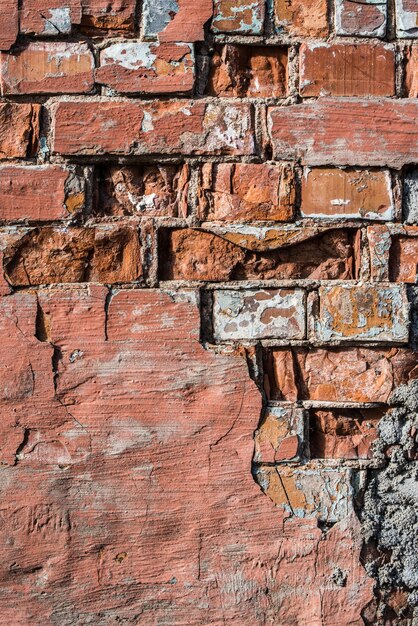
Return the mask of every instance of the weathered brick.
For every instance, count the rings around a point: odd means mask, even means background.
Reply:
[[[406,87],[409,97],[416,98],[418,97],[418,45],[413,45],[407,53],[406,76]]]
[[[346,279],[353,278],[355,273],[354,262],[353,234],[343,231],[330,231],[313,236],[298,230],[284,233],[288,239],[284,245],[278,231],[277,241],[253,241],[245,236],[240,236],[235,232],[219,234],[192,229],[161,231],[161,250],[159,274],[162,280],[185,280],[218,281],[256,279],[262,280],[296,278],[337,279]],[[297,240],[298,234],[302,236],[302,240]],[[296,242],[292,246],[292,237]]]
[[[368,459],[372,457],[371,445],[378,437],[377,425],[385,412],[381,409],[335,409],[331,410],[311,410],[309,416],[309,444],[311,458],[340,459]]]
[[[8,102],[0,103],[0,159],[9,158],[23,158],[34,155],[38,145],[39,133],[39,127],[40,105],[34,104],[19,104]]]
[[[332,349],[294,350],[274,350],[267,355],[265,366],[266,375],[265,388],[269,398],[273,400],[311,400],[327,402],[368,402],[387,403],[392,393],[396,387],[418,377],[418,367],[415,352],[405,348],[330,348]]]
[[[87,45],[82,43],[47,42],[32,42],[27,47],[12,53],[1,53],[0,58],[1,95],[22,94],[79,93],[86,93],[92,90],[94,83],[94,58]]]
[[[319,341],[342,340],[366,340],[408,343],[409,312],[408,300],[405,287],[401,285],[392,285],[378,286],[367,283],[360,286],[322,286],[319,290],[319,318],[316,323],[316,333]]]
[[[185,165],[136,165],[134,166],[111,166],[101,168],[96,179],[95,204],[94,210],[96,214],[117,216],[134,215],[153,217],[187,217],[187,194],[189,182],[189,167]]]
[[[274,0],[276,29],[280,32],[283,31],[297,37],[327,37],[329,30],[327,15],[327,0],[311,0],[309,3],[304,0]]]
[[[204,40],[204,24],[212,17],[213,9],[212,0],[144,0],[142,7],[143,30],[145,39],[154,39],[158,38],[160,42],[194,42]]]
[[[216,48],[211,58],[211,68],[206,91],[208,95],[224,97],[281,97],[287,94],[287,50],[281,47],[242,46],[229,45]]]
[[[9,50],[16,40],[19,31],[18,10],[18,0],[0,0],[0,50]]]
[[[269,406],[256,432],[254,438],[255,443],[254,462],[259,463],[274,463],[286,461],[300,461],[302,456],[305,444],[305,412],[301,409],[291,407]]]
[[[228,104],[222,105],[195,101],[181,100],[172,102],[160,101],[145,103],[134,101],[118,101],[104,100],[100,102],[72,101],[60,102],[52,106],[55,122],[53,149],[54,153],[89,155],[106,154],[149,154],[150,152],[168,154],[218,154],[249,155],[254,152],[253,123],[251,106],[247,104]]]
[[[199,188],[200,202],[200,217],[205,220],[246,221],[262,220],[283,221],[291,220],[294,216],[295,198],[295,180],[293,167],[289,164],[248,164],[240,163],[232,164],[226,163],[218,164],[206,163],[201,167]]]
[[[250,3],[246,0],[214,0],[214,14],[212,22],[212,30],[216,33],[229,33],[249,35],[259,35],[263,34],[265,13],[265,0],[256,0]]]
[[[306,299],[304,290],[280,289],[282,290],[249,290],[237,291],[228,290],[216,291],[213,296],[213,333],[216,341],[265,339],[266,338],[289,339],[301,339],[305,338],[306,316]]]
[[[418,129],[416,123],[418,112],[418,102],[411,100],[397,100],[386,99],[376,100],[332,99],[325,98],[318,101],[278,108],[270,107],[268,111],[268,121],[273,150],[275,158],[286,159],[301,158],[304,164],[313,165],[338,165],[381,166],[386,165],[397,167],[418,161]]]
[[[4,268],[7,279],[11,285],[22,286],[56,283],[94,282],[115,283],[135,281],[141,277],[142,273],[139,236],[134,227],[112,225],[101,228],[40,228],[31,230],[4,251]]]
[[[81,0],[22,0],[22,6],[20,12],[20,31],[25,34],[44,36],[69,35],[73,27],[71,26],[80,24],[82,15]]]
[[[20,166],[0,166],[0,220],[20,220],[39,221],[57,220],[69,217],[82,209],[85,202],[83,181],[71,171],[58,166]]]
[[[391,220],[394,216],[394,206],[390,172],[386,170],[372,171],[371,170],[326,168],[305,168],[302,180],[302,195],[301,212],[302,216],[307,217],[330,219],[358,218],[380,220]]]
[[[392,244],[390,250],[389,273],[390,279],[399,282],[416,283],[418,276],[418,227],[409,227],[404,235],[392,237]]]
[[[315,42],[302,44],[300,51],[300,92],[303,97],[322,96],[395,96],[395,54],[393,48],[386,45],[352,44],[339,43],[333,44]]]
[[[97,29],[98,33],[101,31],[122,31],[122,32],[134,30],[136,6],[136,0],[81,0],[82,10],[82,17],[81,24],[86,31],[94,36]]]
[[[416,0],[396,0],[396,29],[397,37],[402,38],[418,38],[418,5]]]
[[[403,199],[404,219],[410,224],[418,224],[418,169],[408,170],[405,174],[403,189]]]
[[[386,33],[387,17],[387,0],[335,0],[335,14],[336,32],[340,35],[348,35],[370,37],[384,37]]]
[[[107,86],[120,93],[159,93],[188,92],[193,89],[194,81],[194,55],[192,46],[188,44],[161,44],[132,41],[127,41],[123,43],[115,43],[100,51],[100,67],[96,70],[95,77],[97,82]]]

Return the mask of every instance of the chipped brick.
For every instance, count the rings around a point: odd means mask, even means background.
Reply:
[[[335,0],[335,17],[336,31],[338,35],[346,35],[370,37],[384,37],[386,33],[387,17],[387,0]]]
[[[9,158],[24,158],[29,156],[33,156],[37,148],[39,135],[39,125],[40,105],[34,104],[19,104],[8,102],[4,102],[0,104],[0,159]]]
[[[305,443],[305,424],[304,426],[305,412],[301,409],[276,406],[266,408],[266,412],[254,436],[255,442],[254,462],[259,463],[277,463],[285,461],[300,461],[303,451]]]
[[[406,76],[406,87],[409,97],[414,98],[418,98],[418,45],[413,45],[407,53]]]
[[[418,276],[418,227],[409,227],[407,233],[402,236],[393,236],[392,243],[390,250],[389,271],[390,280],[415,284]]]
[[[323,38],[328,35],[329,29],[327,15],[327,0],[311,0],[309,3],[305,0],[274,0],[275,14],[275,20],[277,32],[284,32],[297,37],[314,37]]]
[[[396,10],[396,29],[397,37],[402,38],[418,38],[418,5],[416,0],[395,0]]]
[[[82,8],[82,17],[81,24],[84,30],[93,35],[98,34],[102,31],[114,31],[129,32],[134,30],[135,15],[136,7],[136,0],[81,0]]]
[[[73,25],[80,25],[82,14],[81,0],[22,0],[22,7],[20,13],[20,31],[25,34],[47,37],[61,35],[70,35]]]
[[[204,40],[204,26],[212,16],[213,8],[211,0],[144,0],[142,8],[143,31],[146,39],[157,39],[161,42],[192,42]]]
[[[256,0],[250,3],[246,0],[214,0],[214,14],[212,22],[212,30],[216,33],[229,33],[249,35],[259,35],[263,34],[263,30],[265,13],[265,0]]]
[[[18,0],[0,0],[0,50],[9,50],[16,40],[19,31],[18,4]]]

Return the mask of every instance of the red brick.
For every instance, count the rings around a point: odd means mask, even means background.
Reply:
[[[331,231],[319,234],[315,238],[302,230],[284,233],[290,241],[282,246],[280,232],[277,233],[277,241],[253,242],[236,232],[217,234],[191,229],[182,230],[162,231],[161,248],[164,252],[160,259],[160,278],[164,280],[191,280],[216,281],[258,279],[263,280],[305,278],[330,279],[349,279],[354,277],[354,257],[352,233],[341,231]],[[297,243],[298,232],[302,239]],[[292,237],[296,243],[291,243]]]
[[[303,97],[320,96],[390,96],[395,95],[395,54],[393,48],[383,45],[353,44],[321,44],[313,43],[302,44],[300,51],[300,92]]]
[[[81,228],[55,229],[46,227],[31,230],[16,241],[4,251],[4,267],[7,280],[11,285],[24,286],[57,283],[95,282],[116,283],[135,281],[141,277],[142,273],[138,233],[134,227],[113,225],[101,228]]]
[[[275,463],[285,461],[295,461],[300,460],[303,450],[305,442],[305,436],[304,411],[293,407],[271,406],[266,409],[266,413],[263,417],[254,437],[255,445],[254,462],[261,463]]]
[[[249,155],[254,153],[253,123],[251,106],[247,104],[228,104],[222,105],[189,100],[171,101],[157,101],[150,103],[104,100],[99,103],[74,101],[62,102],[53,105],[55,124],[53,148],[54,153],[87,155],[110,154],[146,154],[150,153],[175,154],[218,154]]]
[[[418,5],[416,0],[396,0],[395,4],[396,8],[396,33],[398,38],[418,38]]]
[[[40,105],[34,104],[19,104],[8,102],[4,102],[0,104],[0,159],[9,158],[24,158],[29,156],[33,156],[37,148],[39,135],[39,127]]]
[[[81,0],[22,0],[22,7],[20,13],[20,31],[25,34],[44,36],[69,35],[71,32],[72,26],[80,24],[82,13]]]
[[[228,45],[216,49],[211,59],[211,69],[206,90],[208,95],[224,97],[283,97],[287,92],[287,52],[283,47],[239,46]]]
[[[302,180],[302,197],[301,212],[304,217],[309,217],[329,219],[357,218],[381,220],[389,220],[394,218],[394,205],[391,184],[391,177],[388,171],[355,170],[331,168],[306,168]]]
[[[375,0],[335,0],[335,10],[336,32],[340,35],[347,35],[371,37],[384,37],[386,32],[387,14],[387,1],[376,2]]]
[[[199,191],[200,195],[200,217],[205,220],[246,221],[261,220],[284,221],[291,220],[294,214],[295,198],[295,185],[294,170],[290,164],[246,164],[242,163],[232,164],[225,163],[219,164],[206,163],[202,166]]]
[[[69,217],[80,210],[84,205],[84,189],[81,181],[69,171],[59,166],[0,166],[0,220],[19,220],[42,221],[57,220]]]
[[[0,50],[9,50],[16,40],[19,31],[18,12],[18,0],[0,0]]]
[[[418,102],[410,100],[344,100],[325,98],[317,101],[280,108],[270,107],[268,113],[269,128],[275,158],[288,159],[301,158],[303,163],[313,165],[369,165],[398,167],[418,161],[418,131],[416,123],[418,112]]]
[[[20,94],[81,93],[86,93],[92,90],[94,83],[94,61],[93,56],[86,44],[76,44],[56,42],[32,42],[27,47],[12,54],[2,53],[0,57],[1,69],[1,87],[2,95]]]
[[[187,197],[189,182],[189,166],[161,165],[110,166],[102,168],[97,178],[96,191],[95,214],[120,216],[125,215],[138,215],[148,217],[187,217]]]
[[[178,0],[174,3],[155,2],[154,0],[144,0],[142,7],[142,17],[143,31],[145,39],[157,39],[161,42],[169,43],[184,42],[191,42],[200,41],[204,39],[204,24],[212,17],[213,9],[212,0]]]
[[[265,13],[265,0],[256,0],[250,3],[246,0],[214,0],[214,15],[212,23],[212,30],[216,33],[230,33],[248,35],[259,35],[263,33],[263,29]]]
[[[96,81],[107,86],[120,93],[159,93],[188,92],[192,90],[194,85],[194,56],[192,47],[187,44],[158,44],[126,41],[125,43],[114,43],[100,52],[100,66],[95,73]]]
[[[293,350],[274,350],[266,360],[266,389],[271,399],[286,400],[310,400],[332,402],[368,402],[387,403],[392,393],[396,387],[418,377],[418,368],[416,355],[412,350],[397,348],[390,349],[362,348],[348,348],[344,349],[332,348],[333,349]]]
[[[399,282],[416,283],[418,275],[418,227],[409,227],[406,236],[397,236],[393,237],[389,255],[389,271],[390,279]]]
[[[84,30],[91,35],[95,35],[97,29],[99,35],[101,31],[133,31],[134,27],[136,6],[136,0],[81,0],[82,10],[82,17],[81,24]]]
[[[327,0],[310,0],[310,3],[305,0],[274,0],[276,27],[279,33],[283,31],[297,37],[316,37],[320,38],[327,37],[329,30],[327,15]]]
[[[414,98],[418,98],[418,45],[413,45],[408,53],[407,59],[406,72],[406,86],[407,92],[409,97]]]

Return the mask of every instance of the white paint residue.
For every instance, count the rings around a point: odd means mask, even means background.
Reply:
[[[125,43],[116,43],[103,50],[100,56],[101,65],[117,64],[129,70],[136,70],[140,68],[151,69],[157,57],[152,51],[155,45],[141,42],[129,42]]]

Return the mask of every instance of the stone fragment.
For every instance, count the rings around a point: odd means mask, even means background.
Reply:
[[[205,163],[202,167],[200,173],[199,198],[199,214],[202,220],[238,221],[242,222],[259,220],[278,221],[287,221],[293,219],[295,207],[295,178],[293,166],[287,163],[277,164],[252,164],[238,163],[234,164],[224,163],[217,164]]]
[[[305,97],[330,96],[395,96],[395,52],[393,47],[381,44],[359,44],[355,45],[342,43],[333,44],[313,42],[315,43],[303,43],[300,50],[299,82],[301,95]]]
[[[18,0],[0,0],[0,50],[9,50],[16,40],[19,32],[19,19]]]
[[[87,44],[82,43],[46,42],[32,42],[25,48],[13,53],[1,53],[0,58],[1,95],[26,94],[82,93],[87,93],[91,91],[94,85],[94,58]]]
[[[0,159],[11,158],[26,158],[34,155],[38,146],[39,132],[39,119],[41,106],[37,104],[18,104],[10,102],[2,102],[0,105]]]
[[[8,282],[15,286],[25,286],[58,283],[95,282],[112,283],[120,283],[136,281],[142,276],[140,245],[137,231],[134,227],[112,225],[99,228],[39,228],[31,230],[4,251],[4,269]]]
[[[394,216],[394,205],[390,172],[386,170],[378,171],[355,169],[319,168],[305,168],[302,180],[302,195],[301,214],[305,217],[331,219],[358,218],[372,220],[392,220]]]
[[[396,33],[398,38],[418,38],[418,4],[416,0],[395,0],[396,10]]]
[[[415,284],[418,277],[418,227],[409,227],[405,235],[395,236],[392,239],[392,244],[390,249],[389,272],[390,280]]]
[[[146,102],[132,101],[127,102],[104,100],[91,102],[65,101],[52,105],[55,122],[53,149],[54,153],[82,155],[119,154],[147,154],[152,153],[198,155],[202,154],[251,155],[254,151],[253,123],[251,104],[223,104],[187,100]]]
[[[100,168],[96,183],[96,187],[94,212],[99,215],[111,215],[115,216],[136,215],[147,217],[187,217],[187,196],[190,174],[188,165],[160,165],[108,166]]]
[[[404,218],[408,224],[418,224],[418,169],[414,169],[406,172],[405,174],[403,186],[403,202]]]
[[[80,25],[82,14],[81,0],[22,0],[22,6],[20,12],[20,31],[25,34],[47,37],[62,35],[70,35],[73,25]]]
[[[2,165],[0,169],[0,220],[15,220],[46,221],[64,219],[80,211],[84,207],[85,199],[84,181],[72,171],[58,166],[39,165],[35,166]]]
[[[382,286],[371,284],[363,284],[359,286],[320,286],[319,291],[319,316],[316,322],[316,334],[319,341],[327,342],[332,340],[351,341],[366,340],[407,343],[409,335],[409,306],[405,287],[403,285],[389,284]]]
[[[305,412],[301,409],[277,406],[268,406],[254,437],[255,445],[255,449],[253,461],[256,463],[276,463],[292,461],[293,462],[300,461],[302,456],[305,444]]]
[[[89,34],[93,36],[100,33],[100,31],[110,31],[133,32],[135,24],[136,4],[136,0],[81,0],[82,8],[82,17],[81,24],[84,30]]]
[[[381,409],[335,409],[331,410],[311,410],[309,414],[309,445],[311,458],[326,459],[370,459],[372,455],[371,446],[378,436],[378,424],[385,411]]]
[[[127,41],[123,43],[115,43],[100,51],[100,66],[95,73],[96,82],[107,86],[119,93],[182,93],[189,92],[193,89],[194,81],[194,54],[192,46],[188,44],[161,44],[132,41]]]
[[[204,40],[204,26],[212,16],[213,12],[212,0],[144,0],[142,7],[142,18],[143,30],[145,39],[157,39],[161,42],[173,43],[180,42],[187,42],[191,43]]]
[[[386,33],[387,19],[387,0],[335,0],[335,19],[336,31],[338,35],[345,35],[369,37],[384,37]]]
[[[294,350],[290,352],[292,359],[287,360],[288,373],[285,379],[286,387],[282,384],[283,351],[286,355],[290,351],[274,350],[266,357],[266,380],[265,387],[271,400],[310,400],[332,402],[367,402],[387,403],[394,389],[399,385],[418,378],[418,366],[415,352],[405,348],[329,348],[331,349]],[[279,361],[276,368],[275,361]]]
[[[211,59],[211,67],[206,91],[208,95],[222,97],[284,97],[287,92],[287,50],[281,47],[261,46],[245,46],[228,45],[216,47]]]
[[[248,290],[238,291],[226,290],[216,291],[213,296],[213,330],[215,340],[219,342],[233,340],[249,340],[270,338],[285,339],[301,339],[305,338],[306,316],[306,299],[304,290],[282,289],[278,290]]]
[[[296,278],[337,279],[349,279],[354,277],[354,252],[351,234],[346,231],[328,231],[314,238],[307,236],[306,241],[296,242],[293,246],[290,241],[283,247],[278,243],[255,250],[245,248],[242,243],[234,243],[226,238],[226,234],[221,236],[195,229],[161,231],[160,249],[164,251],[161,255],[159,273],[161,280],[187,280],[210,281],[245,280],[257,279],[262,280]]]
[[[297,37],[312,37],[323,38],[327,37],[329,30],[327,15],[327,0],[311,0],[309,3],[304,0],[274,0],[276,29],[279,33],[284,32]]]
[[[412,98],[418,98],[418,45],[413,45],[410,50],[407,51],[406,78],[406,88],[408,96]]]
[[[268,125],[275,159],[301,159],[304,165],[318,165],[390,166],[397,168],[409,163],[415,163],[418,159],[418,132],[416,121],[418,114],[418,101],[410,99],[399,100],[385,99],[376,100],[338,99],[324,98],[314,102],[292,105],[285,107],[269,107],[268,112]]]
[[[212,30],[216,33],[229,33],[247,35],[262,35],[264,29],[265,7],[265,0],[254,0],[252,3],[247,0],[214,0],[214,14],[212,22]]]

